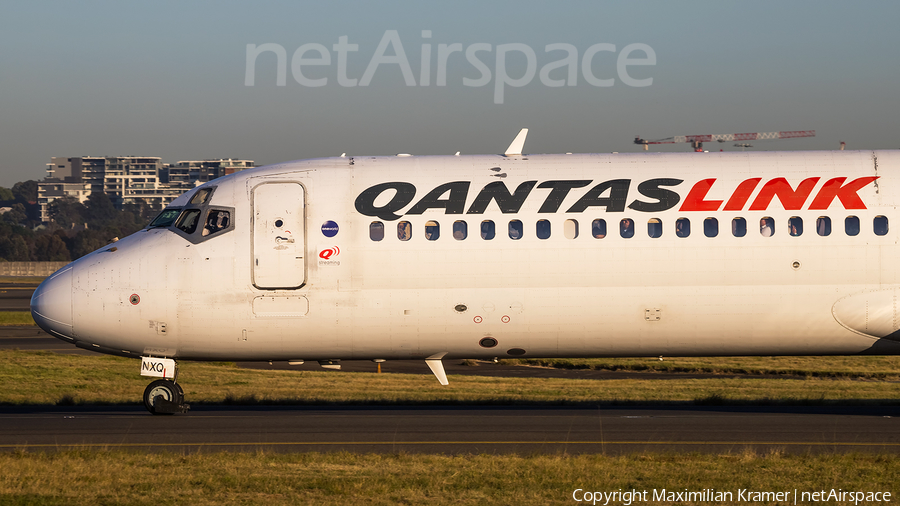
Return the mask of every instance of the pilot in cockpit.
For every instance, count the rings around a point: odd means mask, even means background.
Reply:
[[[202,232],[202,236],[208,236],[224,229],[228,227],[229,215],[228,211],[215,210],[211,210],[208,215],[205,227]]]

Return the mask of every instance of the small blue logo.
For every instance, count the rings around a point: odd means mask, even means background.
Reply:
[[[333,221],[326,221],[321,228],[323,235],[330,238],[335,236],[338,234],[339,228],[337,223]]]

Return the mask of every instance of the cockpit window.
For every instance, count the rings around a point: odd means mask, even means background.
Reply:
[[[181,237],[194,244],[200,243],[215,237],[219,237],[235,229],[235,208],[216,205],[211,205],[217,186],[205,186],[189,192],[189,203],[183,207],[174,207],[166,209],[151,223],[150,227],[167,227]]]
[[[184,211],[178,219],[175,226],[180,230],[188,234],[192,234],[196,231],[201,212],[199,209],[189,209]]]
[[[208,214],[204,228],[201,235],[205,237],[227,229],[230,223],[230,211],[211,209]]]
[[[181,212],[181,208],[166,208],[149,224],[149,228],[164,227],[170,227],[172,224]]]
[[[209,199],[214,188],[204,188],[197,191],[191,199],[189,204],[198,205],[205,204]]]

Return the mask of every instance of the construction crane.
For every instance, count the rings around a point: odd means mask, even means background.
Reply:
[[[815,130],[807,130],[803,131],[783,131],[756,133],[723,134],[676,136],[653,140],[646,140],[636,136],[633,143],[644,146],[644,150],[648,150],[648,146],[652,144],[663,144],[690,143],[696,152],[703,152],[703,143],[715,141],[722,143],[724,142],[743,141],[770,140],[809,137],[815,137]],[[748,144],[734,144],[738,147],[752,147]]]

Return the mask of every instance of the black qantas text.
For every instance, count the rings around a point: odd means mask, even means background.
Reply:
[[[493,200],[503,213],[517,213],[535,187],[548,190],[538,213],[557,213],[571,190],[591,186],[592,180],[555,180],[540,183],[533,181],[522,182],[512,191],[501,181],[491,182],[481,189],[466,210],[466,206],[471,182],[465,181],[450,182],[435,187],[421,198],[403,214],[410,215],[420,215],[429,209],[444,209],[444,214],[483,214]],[[417,188],[410,182],[388,182],[375,185],[361,192],[355,202],[355,209],[362,214],[390,221],[400,219],[402,215],[397,213],[411,203],[416,198]],[[627,179],[617,179],[603,182],[592,187],[577,200],[566,212],[577,213],[592,207],[605,207],[608,212],[624,212],[631,181]],[[679,193],[663,188],[680,185],[684,180],[667,178],[660,178],[640,182],[637,190],[651,201],[634,200],[626,207],[643,212],[656,212],[670,209],[680,203]],[[386,191],[393,191],[393,196],[385,204],[376,206],[375,201]]]

